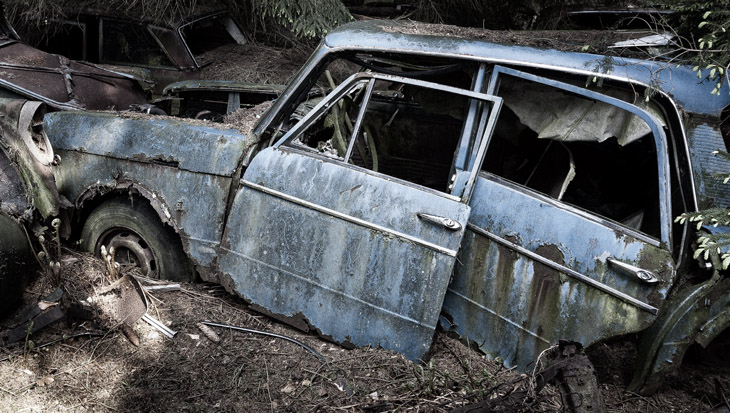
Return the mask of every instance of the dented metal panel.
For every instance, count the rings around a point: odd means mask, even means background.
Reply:
[[[637,368],[633,379],[629,386],[629,391],[650,394],[656,391],[662,383],[664,377],[677,371],[687,349],[696,342],[704,347],[721,332],[730,326],[730,295],[728,291],[730,280],[716,272],[710,279],[700,284],[685,286],[668,300],[665,312],[645,331],[641,333],[642,338],[637,355]]]
[[[221,129],[193,124],[182,120],[146,118],[124,118],[111,113],[86,113],[61,112],[48,115],[44,121],[44,128],[54,147],[60,150],[74,150],[86,153],[120,159],[129,159],[146,163],[160,163],[193,172],[223,176],[231,176],[237,168],[244,149],[252,143],[248,138],[231,129]]]
[[[217,254],[217,247],[222,236],[226,203],[232,178],[191,172],[172,167],[141,163],[137,161],[85,154],[77,151],[57,151],[64,160],[55,172],[60,193],[70,199],[75,200],[88,191],[109,192],[118,187],[127,192],[130,185],[142,187],[156,199],[149,200],[163,204],[161,220],[171,224],[180,234],[185,249],[193,260],[200,266],[207,267],[211,266]]]
[[[74,202],[94,191],[105,193],[122,186],[125,190],[137,186],[152,197],[153,205],[159,204],[163,222],[169,223],[180,233],[185,249],[198,265],[209,268],[214,261],[223,230],[227,201],[234,174],[244,150],[250,143],[247,138],[230,130],[223,130],[200,126],[169,119],[126,119],[105,113],[67,113],[52,113],[45,118],[45,128],[51,141],[64,161],[55,172],[60,192]]]
[[[438,195],[295,150],[269,148],[256,155],[244,176],[244,185],[237,193],[231,213],[219,263],[227,284],[242,296],[274,313],[302,317],[321,332],[339,342],[348,342],[358,345],[377,345],[400,352],[412,359],[419,359],[428,351],[459,244],[470,208],[445,194]],[[419,220],[418,213],[447,217],[461,224],[462,230],[453,231]]]

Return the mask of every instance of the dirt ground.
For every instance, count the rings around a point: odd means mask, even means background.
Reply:
[[[0,348],[0,412],[64,412],[128,411],[153,412],[184,411],[413,411],[436,412],[449,411],[473,403],[482,403],[483,411],[561,411],[560,395],[551,385],[536,394],[531,376],[507,370],[461,342],[441,332],[436,334],[430,361],[416,364],[391,351],[369,348],[347,350],[315,336],[302,333],[249,309],[246,303],[225,293],[220,286],[205,284],[183,284],[179,291],[149,293],[150,314],[178,333],[170,340],[142,320],[132,326],[140,342],[137,348],[103,313],[104,300],[88,300],[111,281],[101,261],[69,250],[63,257],[60,277],[41,275],[26,289],[25,304],[37,302],[60,285],[65,293],[61,303],[67,317],[15,344]],[[598,373],[608,412],[650,412],[707,411],[719,403],[730,385],[728,367],[713,367],[702,362],[691,362],[654,397],[642,397],[625,391],[623,369],[632,352],[629,345],[618,343],[592,350],[593,357],[605,361]],[[280,338],[212,327],[220,342],[213,342],[196,325],[203,320],[273,333],[297,339],[313,351]],[[81,300],[86,301],[87,317],[71,316]]]

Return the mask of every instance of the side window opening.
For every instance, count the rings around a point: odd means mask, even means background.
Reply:
[[[477,65],[472,62],[466,62],[454,63],[453,59],[449,60],[407,55],[342,53],[333,56],[319,68],[317,77],[306,92],[300,94],[297,101],[292,102],[288,114],[278,123],[270,126],[264,135],[265,139],[270,139],[271,144],[281,137],[297,123],[328,94],[338,85],[353,74],[366,71],[374,73],[381,73],[395,75],[423,80],[464,89],[470,89]]]
[[[371,92],[366,81],[351,88],[344,96],[334,103],[298,135],[289,140],[288,145],[316,151],[323,155],[353,165],[443,192],[449,192],[450,172],[455,152],[460,139],[468,105],[469,97],[437,89],[394,81],[379,79],[373,81]]]
[[[47,52],[61,55],[74,60],[90,60],[87,56],[87,27],[85,23],[65,20],[51,20],[47,22],[49,27],[48,34],[42,36],[40,43]],[[39,35],[33,34],[32,37],[36,37]]]
[[[359,135],[354,148],[368,147],[367,142],[372,141],[371,150],[364,153],[360,150],[353,150],[352,162],[366,168],[440,191],[447,191],[451,166],[456,148],[460,137],[467,106],[467,99],[461,96],[433,89],[416,86],[393,83],[386,85],[381,82],[376,82],[376,91],[373,95],[365,113],[362,124],[365,133]]]
[[[504,77],[498,93],[505,102],[483,165],[483,170],[529,188],[542,194],[618,223],[656,238],[660,236],[659,196],[657,156],[654,140],[648,125],[636,116],[616,107],[526,80]]]
[[[226,45],[244,44],[247,41],[232,19],[228,16],[217,15],[202,19],[186,25],[182,28],[181,33],[192,53],[197,59],[204,53]]]

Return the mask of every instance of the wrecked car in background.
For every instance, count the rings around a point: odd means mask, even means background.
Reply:
[[[70,205],[63,203],[56,188],[51,168],[56,159],[50,144],[40,128],[45,108],[41,102],[0,98],[0,149],[0,234],[0,315],[4,315],[21,297],[25,284],[36,272],[41,258],[35,256],[30,234],[34,224],[59,214],[59,208]]]
[[[80,109],[99,110],[111,109],[126,110],[133,104],[142,104],[148,102],[144,91],[136,79],[91,65],[72,61],[65,57],[46,53],[21,42],[16,32],[8,22],[4,10],[0,2],[0,97],[39,100],[56,110],[76,110]]]
[[[41,100],[54,110],[71,110],[75,109],[133,111],[209,120],[220,122],[225,115],[241,108],[249,108],[260,103],[276,99],[285,87],[281,85],[249,83],[225,80],[199,80],[201,68],[215,61],[217,49],[245,44],[246,40],[240,29],[225,11],[217,11],[190,18],[172,28],[164,28],[151,23],[104,16],[89,10],[78,12],[78,21],[50,20],[44,30],[24,27],[25,40],[43,49],[42,51],[22,42],[0,7],[0,47],[4,48],[0,64],[5,71],[0,72],[0,92],[3,96]]]
[[[68,235],[96,253],[102,245],[114,245],[121,260],[138,265],[150,275],[190,280],[197,271],[205,280],[218,282],[266,312],[345,344],[383,346],[417,360],[426,356],[440,316],[444,327],[476,343],[486,354],[524,371],[552,343],[566,339],[588,346],[613,337],[639,332],[639,362],[631,389],[645,393],[655,390],[663,376],[678,367],[690,343],[707,344],[730,324],[730,279],[714,265],[700,266],[692,258],[693,229],[673,222],[676,215],[714,205],[727,207],[730,195],[712,176],[730,166],[711,152],[728,147],[719,125],[730,104],[726,84],[718,97],[688,68],[654,62],[484,42],[476,32],[410,23],[369,21],[349,24],[329,34],[281,96],[251,130],[239,131],[163,118],[124,117],[109,113],[62,112],[46,115],[43,128],[64,162],[54,170],[59,191],[74,204],[72,220],[81,229]]]
[[[261,84],[254,84],[220,80],[190,80],[171,83],[163,89],[161,98],[155,101],[155,105],[170,115],[196,119],[204,119],[217,121],[221,120],[224,116],[242,108],[249,109],[264,102],[275,100],[285,89],[284,85]]]
[[[24,37],[28,38],[30,43],[44,51],[65,56],[71,59],[99,64],[155,83],[155,93],[161,93],[165,86],[176,81],[197,79],[201,68],[212,61],[206,59],[206,53],[225,45],[241,45],[246,43],[246,39],[238,25],[226,11],[217,11],[193,17],[174,25],[164,27],[148,20],[133,20],[128,18],[103,15],[93,10],[66,10],[67,15],[75,16],[73,20],[52,19],[46,22],[50,27],[40,29],[26,28]]]

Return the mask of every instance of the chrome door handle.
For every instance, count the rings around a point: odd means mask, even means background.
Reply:
[[[433,224],[442,226],[447,229],[451,231],[457,231],[461,229],[461,225],[457,222],[449,218],[434,215],[423,213],[418,213],[417,215],[419,219]]]
[[[618,260],[614,258],[607,258],[608,263],[625,272],[635,276],[640,280],[646,283],[650,283],[651,284],[659,282],[660,280],[656,274],[652,272]]]

